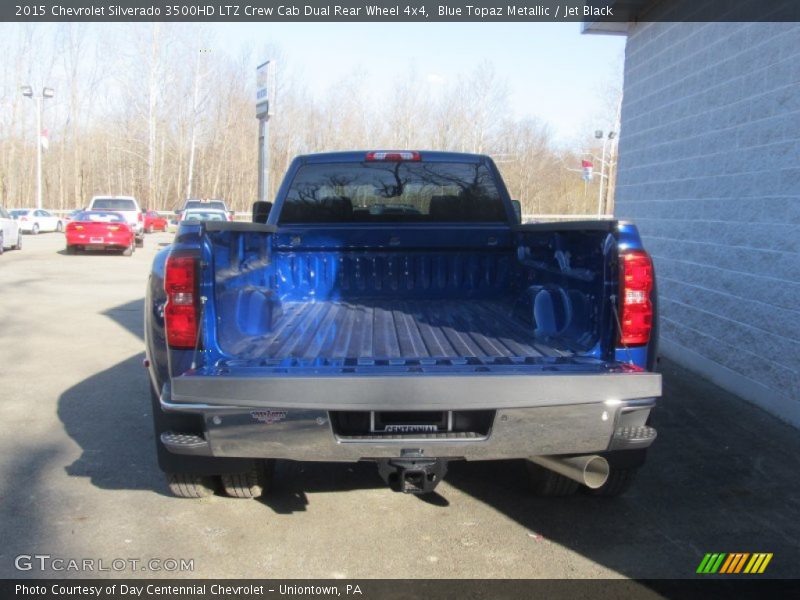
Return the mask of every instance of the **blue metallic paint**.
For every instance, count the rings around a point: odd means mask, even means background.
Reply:
[[[356,294],[385,295],[390,297],[397,293],[417,298],[459,298],[491,297],[509,286],[523,291],[531,278],[544,277],[545,284],[562,284],[566,279],[556,270],[542,269],[541,261],[520,261],[519,247],[538,244],[550,252],[554,245],[579,238],[560,235],[551,241],[513,230],[514,214],[507,188],[500,184],[501,195],[509,216],[509,224],[359,225],[292,226],[280,227],[276,234],[231,232],[204,233],[201,224],[182,223],[173,244],[156,255],[147,290],[145,324],[147,353],[152,381],[157,390],[171,377],[186,372],[196,357],[193,351],[165,349],[164,322],[160,309],[165,300],[163,281],[166,258],[171,253],[191,252],[200,258],[200,295],[209,299],[204,308],[198,365],[211,365],[229,356],[220,346],[217,333],[224,305],[218,305],[219,294],[248,287],[270,290],[273,295],[266,304],[292,300],[334,300]],[[591,344],[580,352],[585,357],[630,363],[641,368],[652,368],[656,341],[648,346],[628,349],[612,348],[615,337],[613,313],[605,306]],[[620,221],[616,234],[605,243],[604,289],[618,287],[615,261],[608,254],[643,247],[635,225]],[[328,163],[365,160],[366,151],[300,156],[292,162],[282,184],[268,222],[276,225],[282,204],[297,168],[309,162]],[[503,181],[489,157],[440,152],[422,152],[422,161],[485,161],[499,181]],[[572,280],[570,284],[583,294],[606,294],[591,283]],[[244,331],[260,331],[258,324],[243,323]],[[585,249],[572,248],[573,255],[580,258]],[[462,278],[453,279],[453,272],[463,272]]]

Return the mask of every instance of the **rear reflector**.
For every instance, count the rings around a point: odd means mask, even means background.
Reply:
[[[420,161],[420,156],[419,152],[411,151],[378,151],[376,152],[369,152],[366,156],[366,161]]]
[[[165,309],[165,326],[168,345],[174,348],[195,348],[197,341],[197,328],[198,322],[197,313],[196,270],[197,266],[195,257],[179,256],[171,256],[167,259],[165,274],[165,290],[167,294],[167,303]]]
[[[648,344],[652,328],[653,308],[650,296],[653,289],[654,280],[652,263],[648,254],[640,250],[634,250],[620,255],[621,324],[620,343],[627,346]]]

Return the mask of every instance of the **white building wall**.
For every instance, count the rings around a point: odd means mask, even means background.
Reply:
[[[660,291],[662,353],[800,427],[800,23],[644,23],[631,26],[627,44],[616,206],[617,217],[636,221],[655,263]]]

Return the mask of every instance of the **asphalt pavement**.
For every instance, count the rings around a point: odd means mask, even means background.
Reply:
[[[385,577],[502,578],[692,577],[706,552],[769,552],[775,554],[763,577],[794,577],[800,570],[800,439],[798,431],[670,362],[662,361],[665,395],[653,421],[660,434],[633,489],[621,499],[602,499],[581,495],[564,499],[535,498],[527,490],[524,465],[518,462],[453,464],[446,480],[429,499],[395,493],[385,487],[372,464],[279,463],[273,493],[261,500],[240,500],[217,496],[195,501],[171,497],[156,463],[146,374],[143,368],[143,295],[150,261],[172,235],[152,234],[133,257],[94,254],[66,256],[61,234],[26,235],[23,248],[0,257],[0,577],[160,577],[381,578]],[[73,558],[82,570],[71,569]]]

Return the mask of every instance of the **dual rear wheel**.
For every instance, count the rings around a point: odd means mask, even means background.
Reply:
[[[239,473],[225,474],[218,476],[204,476],[186,473],[167,473],[167,482],[171,492],[176,496],[186,498],[200,498],[212,495],[218,490],[233,498],[257,498],[270,491],[275,461],[271,460],[263,460],[258,463],[256,467],[248,471]]]

